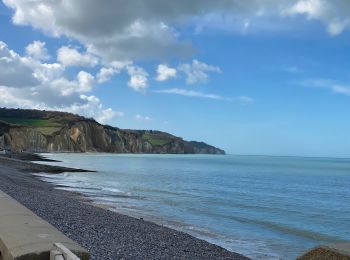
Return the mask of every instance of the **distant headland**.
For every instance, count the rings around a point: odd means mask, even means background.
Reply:
[[[150,130],[132,130],[119,128],[101,124],[92,119],[65,112],[15,109],[0,108],[0,149],[14,151],[43,152],[93,152],[126,153],[179,154],[225,154],[225,151],[202,142],[188,141],[165,132]]]

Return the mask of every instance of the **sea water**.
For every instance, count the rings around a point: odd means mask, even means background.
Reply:
[[[111,210],[136,217],[139,217],[189,233],[197,237],[219,245],[229,250],[241,253],[254,259],[294,259],[311,247],[321,244],[339,242],[350,240],[350,159],[252,156],[212,155],[150,155],[78,154],[44,154],[50,158],[62,161],[54,164],[96,170],[96,173],[65,173],[56,175],[40,174],[41,179],[57,184],[57,188],[80,192],[97,203],[107,205]]]

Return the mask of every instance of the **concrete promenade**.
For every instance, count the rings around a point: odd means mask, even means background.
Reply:
[[[67,237],[51,225],[36,215],[4,192],[0,191],[0,260],[21,259],[36,259],[38,260],[50,258],[50,251],[53,247],[54,243],[60,243],[66,247],[83,260],[89,259],[89,255],[87,251],[72,240]]]

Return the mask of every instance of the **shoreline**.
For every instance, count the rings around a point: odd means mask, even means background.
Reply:
[[[98,206],[87,198],[78,193],[55,189],[54,185],[41,180],[32,173],[44,172],[49,173],[56,173],[68,171],[73,171],[77,169],[37,164],[31,162],[0,156],[0,190],[4,191],[69,237],[88,249],[91,255],[91,259],[193,259],[250,259],[242,255],[227,250],[221,247],[179,231],[144,220],[122,214],[109,210],[102,206]],[[85,171],[81,169],[77,171]]]
[[[45,164],[39,164],[31,161],[36,160],[34,161],[51,162],[57,162],[57,161],[45,158],[39,155],[23,155],[19,153],[13,153],[15,154],[3,155],[0,156],[0,163],[5,164],[11,165],[17,170],[22,172],[35,173],[44,172],[50,174],[57,174],[65,172],[94,172],[96,171],[82,169],[78,168],[73,168],[60,166],[56,166]]]

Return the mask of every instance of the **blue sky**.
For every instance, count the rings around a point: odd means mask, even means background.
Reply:
[[[94,118],[100,122],[123,128],[163,130],[190,140],[201,140],[224,149],[229,153],[242,154],[324,156],[350,157],[350,125],[347,114],[350,109],[350,33],[349,1],[306,0],[258,1],[188,1],[188,3],[154,0],[148,2],[130,1],[127,6],[120,1],[104,1],[103,5],[91,0],[63,1],[43,1],[3,0],[0,4],[0,106],[59,110],[77,113]]]

